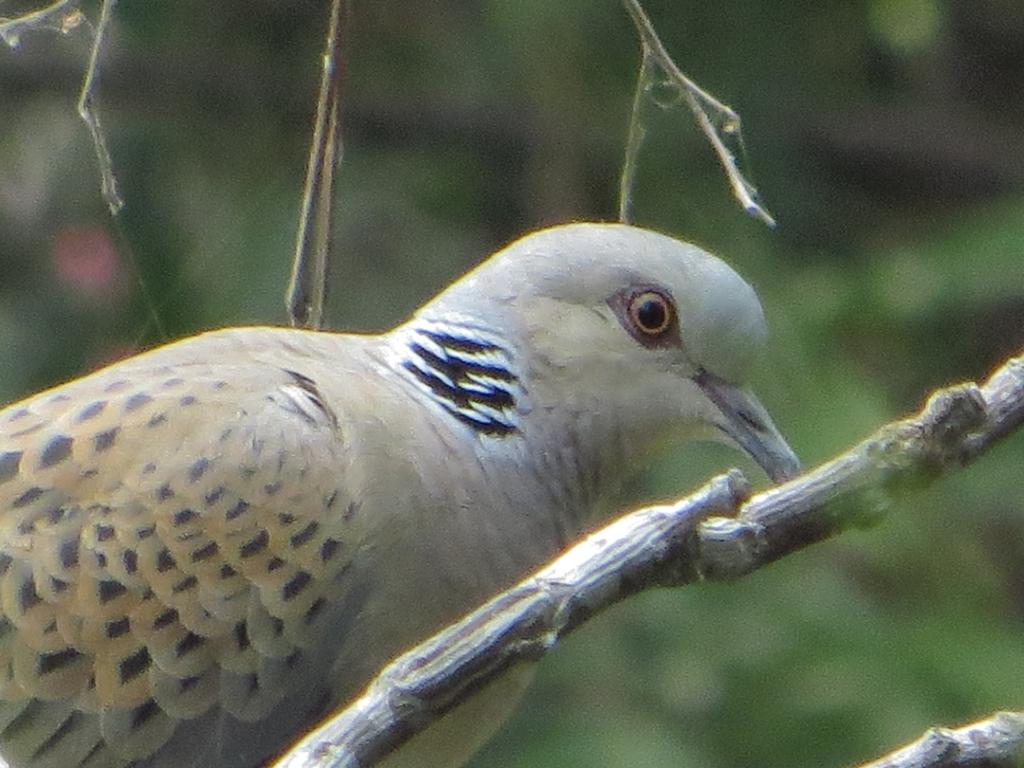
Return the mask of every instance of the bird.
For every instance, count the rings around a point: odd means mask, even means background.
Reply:
[[[721,440],[750,455],[774,482],[799,473],[796,456],[746,383],[766,344],[766,319],[754,289],[718,257],[665,234],[620,223],[577,222],[534,231],[504,247],[386,333],[358,334],[271,327],[225,328],[169,343],[9,405],[0,414],[0,757],[14,768],[149,768],[264,765],[325,714],[351,700],[386,662],[523,577],[617,509],[628,480],[658,453],[688,440]],[[458,765],[494,728],[477,722],[472,742],[436,764]]]

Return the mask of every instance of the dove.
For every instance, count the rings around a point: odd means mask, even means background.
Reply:
[[[800,464],[762,405],[745,385],[767,342],[765,317],[755,291],[724,262],[697,247],[655,232],[621,224],[575,223],[534,232],[503,248],[385,334],[354,334],[267,327],[224,328],[167,344],[7,406],[0,417],[0,755],[14,768],[219,766],[249,768],[270,761],[323,715],[354,697],[389,660],[528,574],[613,511],[626,482],[660,452],[689,440],[721,440],[748,454],[776,482],[795,475]],[[504,701],[468,741],[440,760],[456,766],[512,708]]]

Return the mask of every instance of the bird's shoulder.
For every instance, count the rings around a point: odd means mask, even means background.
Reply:
[[[329,497],[344,478],[340,470],[349,440],[347,405],[325,396],[311,372],[317,356],[300,350],[287,331],[247,329],[212,333],[166,346],[108,367],[0,410],[0,527],[24,520],[30,508],[111,503],[120,498],[153,508],[154,515],[173,498],[202,508],[216,506],[227,496],[243,494],[281,504],[279,493],[306,516],[315,514],[303,502],[318,490]]]
[[[280,698],[286,686],[273,684],[315,638],[317,618],[344,588],[344,572],[365,533],[356,496],[346,482],[349,418],[347,406],[325,395],[318,384],[327,352],[350,358],[346,337],[312,340],[284,331],[255,329],[208,334],[132,358],[0,410],[0,622],[8,629],[0,634],[0,696],[14,707],[30,699],[62,700],[77,710],[97,713],[98,738],[127,755],[139,756],[173,732],[175,721],[197,716],[215,703],[243,721],[262,717]]]

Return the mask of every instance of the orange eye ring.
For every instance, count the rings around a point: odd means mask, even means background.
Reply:
[[[630,297],[627,306],[628,317],[636,332],[650,338],[657,337],[668,331],[673,325],[675,314],[672,302],[665,296],[659,292],[651,290],[645,290]]]

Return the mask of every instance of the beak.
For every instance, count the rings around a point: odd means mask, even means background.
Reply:
[[[751,456],[774,482],[779,483],[796,476],[800,470],[800,461],[773,423],[766,409],[753,394],[702,370],[694,380],[724,417],[724,422],[717,425],[728,437]]]

